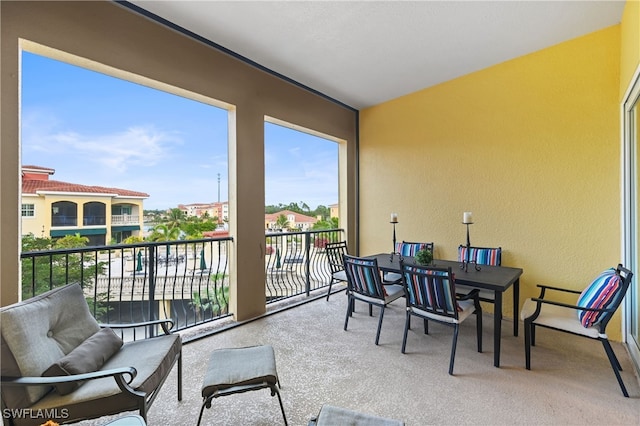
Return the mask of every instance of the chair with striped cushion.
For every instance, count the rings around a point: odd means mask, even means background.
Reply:
[[[327,243],[325,247],[325,251],[326,253],[331,275],[327,295],[327,302],[331,293],[331,288],[334,283],[347,280],[346,274],[344,270],[343,255],[348,253],[347,245],[346,241],[339,241],[341,242]]]
[[[479,265],[486,265],[501,266],[501,247],[494,248],[490,247],[469,247],[469,256],[468,258],[469,262]],[[467,259],[467,247],[461,244],[458,249],[458,260],[461,261]]]
[[[435,267],[407,264],[401,261],[402,280],[406,297],[406,316],[403,341],[401,352],[405,353],[407,339],[411,315],[424,319],[424,333],[428,335],[428,321],[432,320],[454,328],[453,339],[449,367],[449,374],[453,375],[454,362],[459,329],[459,325],[472,314],[476,313],[477,350],[482,353],[482,312],[477,289],[473,290],[469,294],[461,296],[456,294],[455,281],[451,268]]]
[[[619,264],[615,269],[611,268],[604,271],[586,288],[582,292],[563,288],[540,285],[540,294],[537,298],[527,299],[524,304],[521,313],[521,318],[524,322],[525,336],[525,361],[526,369],[530,371],[531,363],[531,346],[535,346],[535,332],[536,326],[543,327],[601,341],[624,396],[628,398],[628,394],[619,372],[622,368],[608,340],[605,329],[609,321],[621,303],[629,286],[633,273]],[[574,304],[552,300],[547,293],[556,294],[572,294],[578,297]]]
[[[423,249],[429,249],[433,255],[434,246],[434,242],[409,242],[403,241],[400,243],[396,243],[396,252],[405,257],[414,257],[417,252]]]
[[[458,248],[458,261],[462,262],[467,260],[471,263],[475,263],[477,265],[482,265],[501,266],[501,257],[502,251],[501,247],[494,248],[488,247],[469,247],[467,258],[467,246],[461,245]],[[492,291],[480,289],[479,299],[484,302],[495,303],[494,294]],[[458,285],[457,290],[463,293],[467,293],[473,289],[474,287]]]
[[[400,254],[401,257],[413,257],[421,250],[425,249],[430,250],[433,258],[434,250],[434,242],[409,242],[403,241],[400,243],[396,243],[396,253]],[[386,272],[384,275],[384,279],[385,283],[400,283],[402,278],[400,274],[393,272]]]
[[[403,286],[397,284],[383,285],[379,268],[376,259],[361,258],[345,254],[343,257],[344,261],[344,267],[347,277],[347,293],[348,299],[347,310],[344,328],[346,332],[349,318],[353,314],[353,310],[355,299],[369,304],[370,308],[374,306],[380,307],[380,312],[375,342],[378,345],[382,322],[386,305],[396,300],[404,295]]]

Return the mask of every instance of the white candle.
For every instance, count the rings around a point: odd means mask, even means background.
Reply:
[[[463,215],[463,224],[471,224],[472,222],[472,212],[464,212]]]
[[[398,219],[398,217],[397,213],[391,213],[391,220],[389,220],[393,223],[397,223]]]

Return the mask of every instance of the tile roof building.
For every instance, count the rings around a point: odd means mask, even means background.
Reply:
[[[118,188],[78,184],[49,179],[55,173],[55,169],[31,165],[22,165],[22,175],[21,234],[26,235],[30,233],[37,237],[47,237],[56,238],[77,233],[88,238],[90,245],[105,245],[114,242],[120,242],[130,236],[141,235],[143,220],[143,200],[150,196],[146,193]]]
[[[284,210],[271,214],[265,214],[265,229],[271,231],[280,230],[281,226],[277,223],[278,219],[281,215],[285,215],[288,224],[287,229],[301,231],[308,231],[319,219],[288,210]]]

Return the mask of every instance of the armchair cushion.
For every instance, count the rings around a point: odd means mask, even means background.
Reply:
[[[50,366],[41,376],[59,376],[79,374],[98,371],[112,355],[119,351],[123,344],[122,339],[114,333],[112,329],[108,328],[104,328],[91,336],[68,354]],[[61,383],[56,385],[56,391],[61,395],[65,395],[72,392],[80,386],[83,382],[73,382],[71,383]]]
[[[51,365],[70,352],[88,338],[100,330],[99,324],[91,315],[80,285],[75,284],[57,288],[19,303],[4,308],[0,311],[2,359],[2,376],[40,376]],[[30,386],[26,388],[17,388],[9,394],[7,404],[14,407],[23,407],[33,404],[51,390],[51,386]]]
[[[621,286],[621,279],[614,268],[610,268],[602,272],[583,292],[578,299],[577,306],[585,308],[600,309],[605,309],[615,300],[615,296]],[[602,312],[578,310],[578,318],[584,327],[591,327],[601,319],[604,313]]]

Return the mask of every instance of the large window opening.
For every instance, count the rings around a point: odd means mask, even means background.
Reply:
[[[340,224],[339,211],[339,164],[338,160],[339,144],[336,139],[274,119],[268,118],[265,124],[265,214],[267,214],[265,225],[267,231],[297,231],[338,228]]]
[[[41,216],[44,237],[51,236],[51,226],[72,226],[81,231],[84,226],[107,225],[107,213],[115,217],[114,226],[128,225],[131,229],[107,229],[107,241],[119,241],[126,235],[142,239],[150,236],[154,227],[163,223],[179,227],[181,236],[201,237],[212,225],[187,226],[188,222],[210,222],[212,217],[200,217],[196,212],[209,211],[228,211],[228,110],[229,106],[193,93],[136,76],[29,42],[24,42],[21,60],[21,156],[23,164],[54,172],[29,175],[30,183],[23,186],[23,195],[39,197],[35,204],[52,205],[51,197],[62,196],[83,210],[72,212],[66,204],[55,207],[50,221]],[[23,227],[22,233],[27,234],[38,226]],[[77,220],[80,212],[85,220]],[[197,211],[189,207],[200,206]]]
[[[206,234],[220,225],[211,213],[203,217],[199,212],[222,211],[228,215],[230,118],[234,107],[198,94],[27,41],[21,41],[20,142],[22,169],[22,203],[35,206],[22,208],[27,219],[21,220],[23,298],[72,282],[81,282],[85,289],[95,288],[100,295],[111,294],[108,301],[94,300],[99,309],[109,312],[128,294],[147,318],[186,318],[178,309],[209,309],[209,317],[228,314],[229,297],[228,233]],[[159,311],[153,311],[145,293],[153,284],[165,294],[156,293],[151,297],[164,300]],[[64,248],[62,260],[36,252]],[[214,309],[212,295],[217,297]]]

